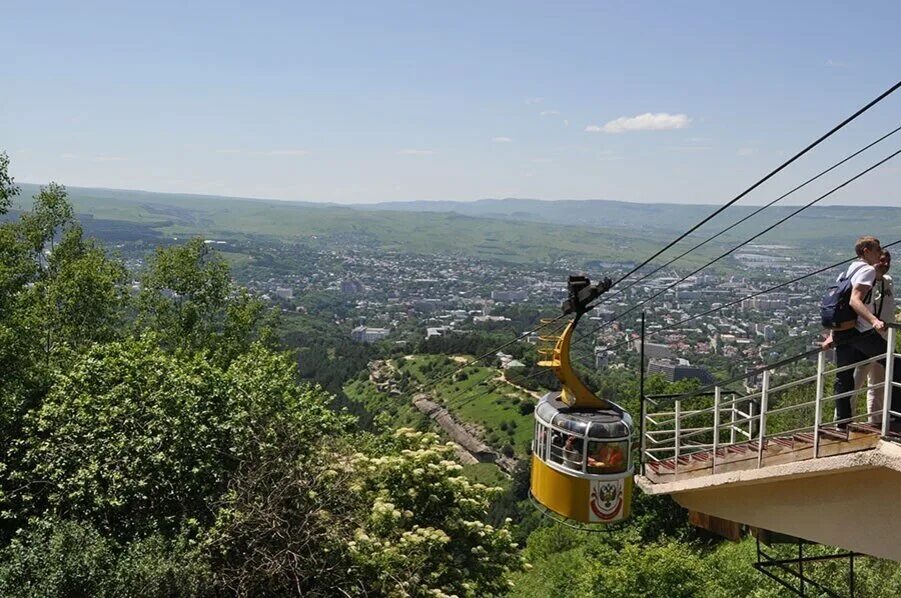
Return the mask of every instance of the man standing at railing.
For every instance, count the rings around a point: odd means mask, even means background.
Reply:
[[[855,391],[867,385],[867,404],[868,420],[870,424],[881,425],[884,390],[875,386],[884,383],[885,369],[879,361],[857,367],[854,375]],[[872,300],[875,306],[874,315],[880,320],[887,323],[895,323],[895,308],[893,284],[892,278],[888,273],[891,263],[891,256],[889,250],[883,250],[879,262],[875,266],[875,295]],[[855,410],[853,401],[850,408],[853,416]],[[885,338],[887,333],[883,330],[878,333]]]
[[[836,368],[842,368],[870,358],[886,354],[886,340],[879,334],[885,330],[885,323],[877,317],[873,294],[873,290],[876,280],[876,265],[880,263],[882,252],[880,241],[871,235],[859,238],[854,248],[859,259],[853,262],[839,280],[850,279],[850,296],[851,320],[837,322],[822,345],[824,350],[835,346]],[[854,368],[848,368],[836,373],[834,395],[849,394],[835,401],[836,419],[840,428],[846,428],[852,416],[851,403],[851,393],[855,389]],[[901,389],[892,387],[892,411],[901,410]],[[901,360],[895,359],[893,380],[901,383]],[[884,365],[884,358],[879,362]]]

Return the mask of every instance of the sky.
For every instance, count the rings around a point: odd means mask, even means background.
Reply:
[[[482,198],[607,199],[637,202],[722,203],[901,79],[900,5],[896,2],[529,2],[525,1],[387,2],[47,2],[5,1],[0,22],[3,84],[0,93],[0,149],[10,154],[12,175],[20,182],[43,183],[54,180],[68,185],[346,203],[416,200],[474,200]],[[901,124],[901,90],[748,198],[745,203],[765,202]],[[829,198],[832,203],[901,205],[901,156]],[[806,202],[901,147],[900,132],[792,199]]]

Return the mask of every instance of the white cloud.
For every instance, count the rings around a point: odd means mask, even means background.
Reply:
[[[755,152],[754,148],[746,147],[743,147],[738,150],[736,155],[745,157],[753,155]]]
[[[261,151],[244,151],[239,149],[229,148],[215,150],[215,153],[220,154],[231,155],[244,154],[254,156],[293,156],[297,157],[309,155],[309,150],[299,149],[277,149]]]
[[[281,149],[277,150],[270,150],[264,153],[270,156],[304,156],[310,153],[306,150],[298,149]]]
[[[527,105],[535,105],[540,104],[544,102],[544,98],[538,97],[530,97],[532,98],[527,98],[524,100]]]
[[[79,155],[72,153],[67,153],[60,154],[60,158],[67,160],[77,159]]]
[[[558,115],[561,113],[557,110],[544,110],[540,112],[540,116],[544,117],[545,116],[551,116]]]
[[[564,127],[569,127],[570,121],[565,119],[563,121]]]
[[[513,138],[500,136],[501,137],[494,137],[490,140],[494,143],[510,143],[514,140],[511,139]]]
[[[848,62],[829,59],[825,62],[825,66],[832,68],[848,68],[851,66]]]
[[[92,159],[97,162],[108,162],[123,161],[127,160],[127,158],[120,156],[104,155],[96,156]]]
[[[600,132],[612,134],[634,131],[652,131],[676,129],[681,129],[687,127],[691,120],[686,114],[646,113],[632,117],[621,117],[606,123],[602,126],[590,125],[584,130],[588,132]]]
[[[699,145],[682,145],[680,146],[670,146],[669,149],[675,151],[684,151],[688,152],[695,151],[703,151],[712,149],[711,146]]]
[[[434,154],[434,150],[424,149],[404,149],[397,152],[401,155],[429,156]]]
[[[545,164],[553,162],[553,158],[543,157],[536,157],[531,160],[532,163],[539,164]]]

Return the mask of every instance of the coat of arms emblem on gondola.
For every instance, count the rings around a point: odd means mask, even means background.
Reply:
[[[590,508],[592,513],[597,520],[607,522],[612,521],[620,517],[623,504],[623,487],[622,480],[606,481],[608,480],[597,480],[592,483],[590,502]]]

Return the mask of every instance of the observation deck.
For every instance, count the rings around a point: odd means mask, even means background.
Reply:
[[[890,422],[901,415],[891,409],[891,392],[901,384],[892,381],[897,354],[894,350],[899,325],[889,325],[887,353],[838,369],[828,363],[824,351],[814,350],[764,367],[734,381],[757,390],[747,395],[726,386],[681,395],[643,396],[641,419],[641,470],[635,481],[647,494],[666,494],[691,511],[877,557],[901,561],[901,525],[897,516],[901,506],[901,424]],[[885,359],[885,381],[840,394],[827,394],[836,373]],[[849,418],[833,422],[834,402],[845,397],[864,405]],[[882,401],[869,410],[860,396],[872,389]],[[806,360],[816,359],[816,373],[807,376],[798,374]]]

